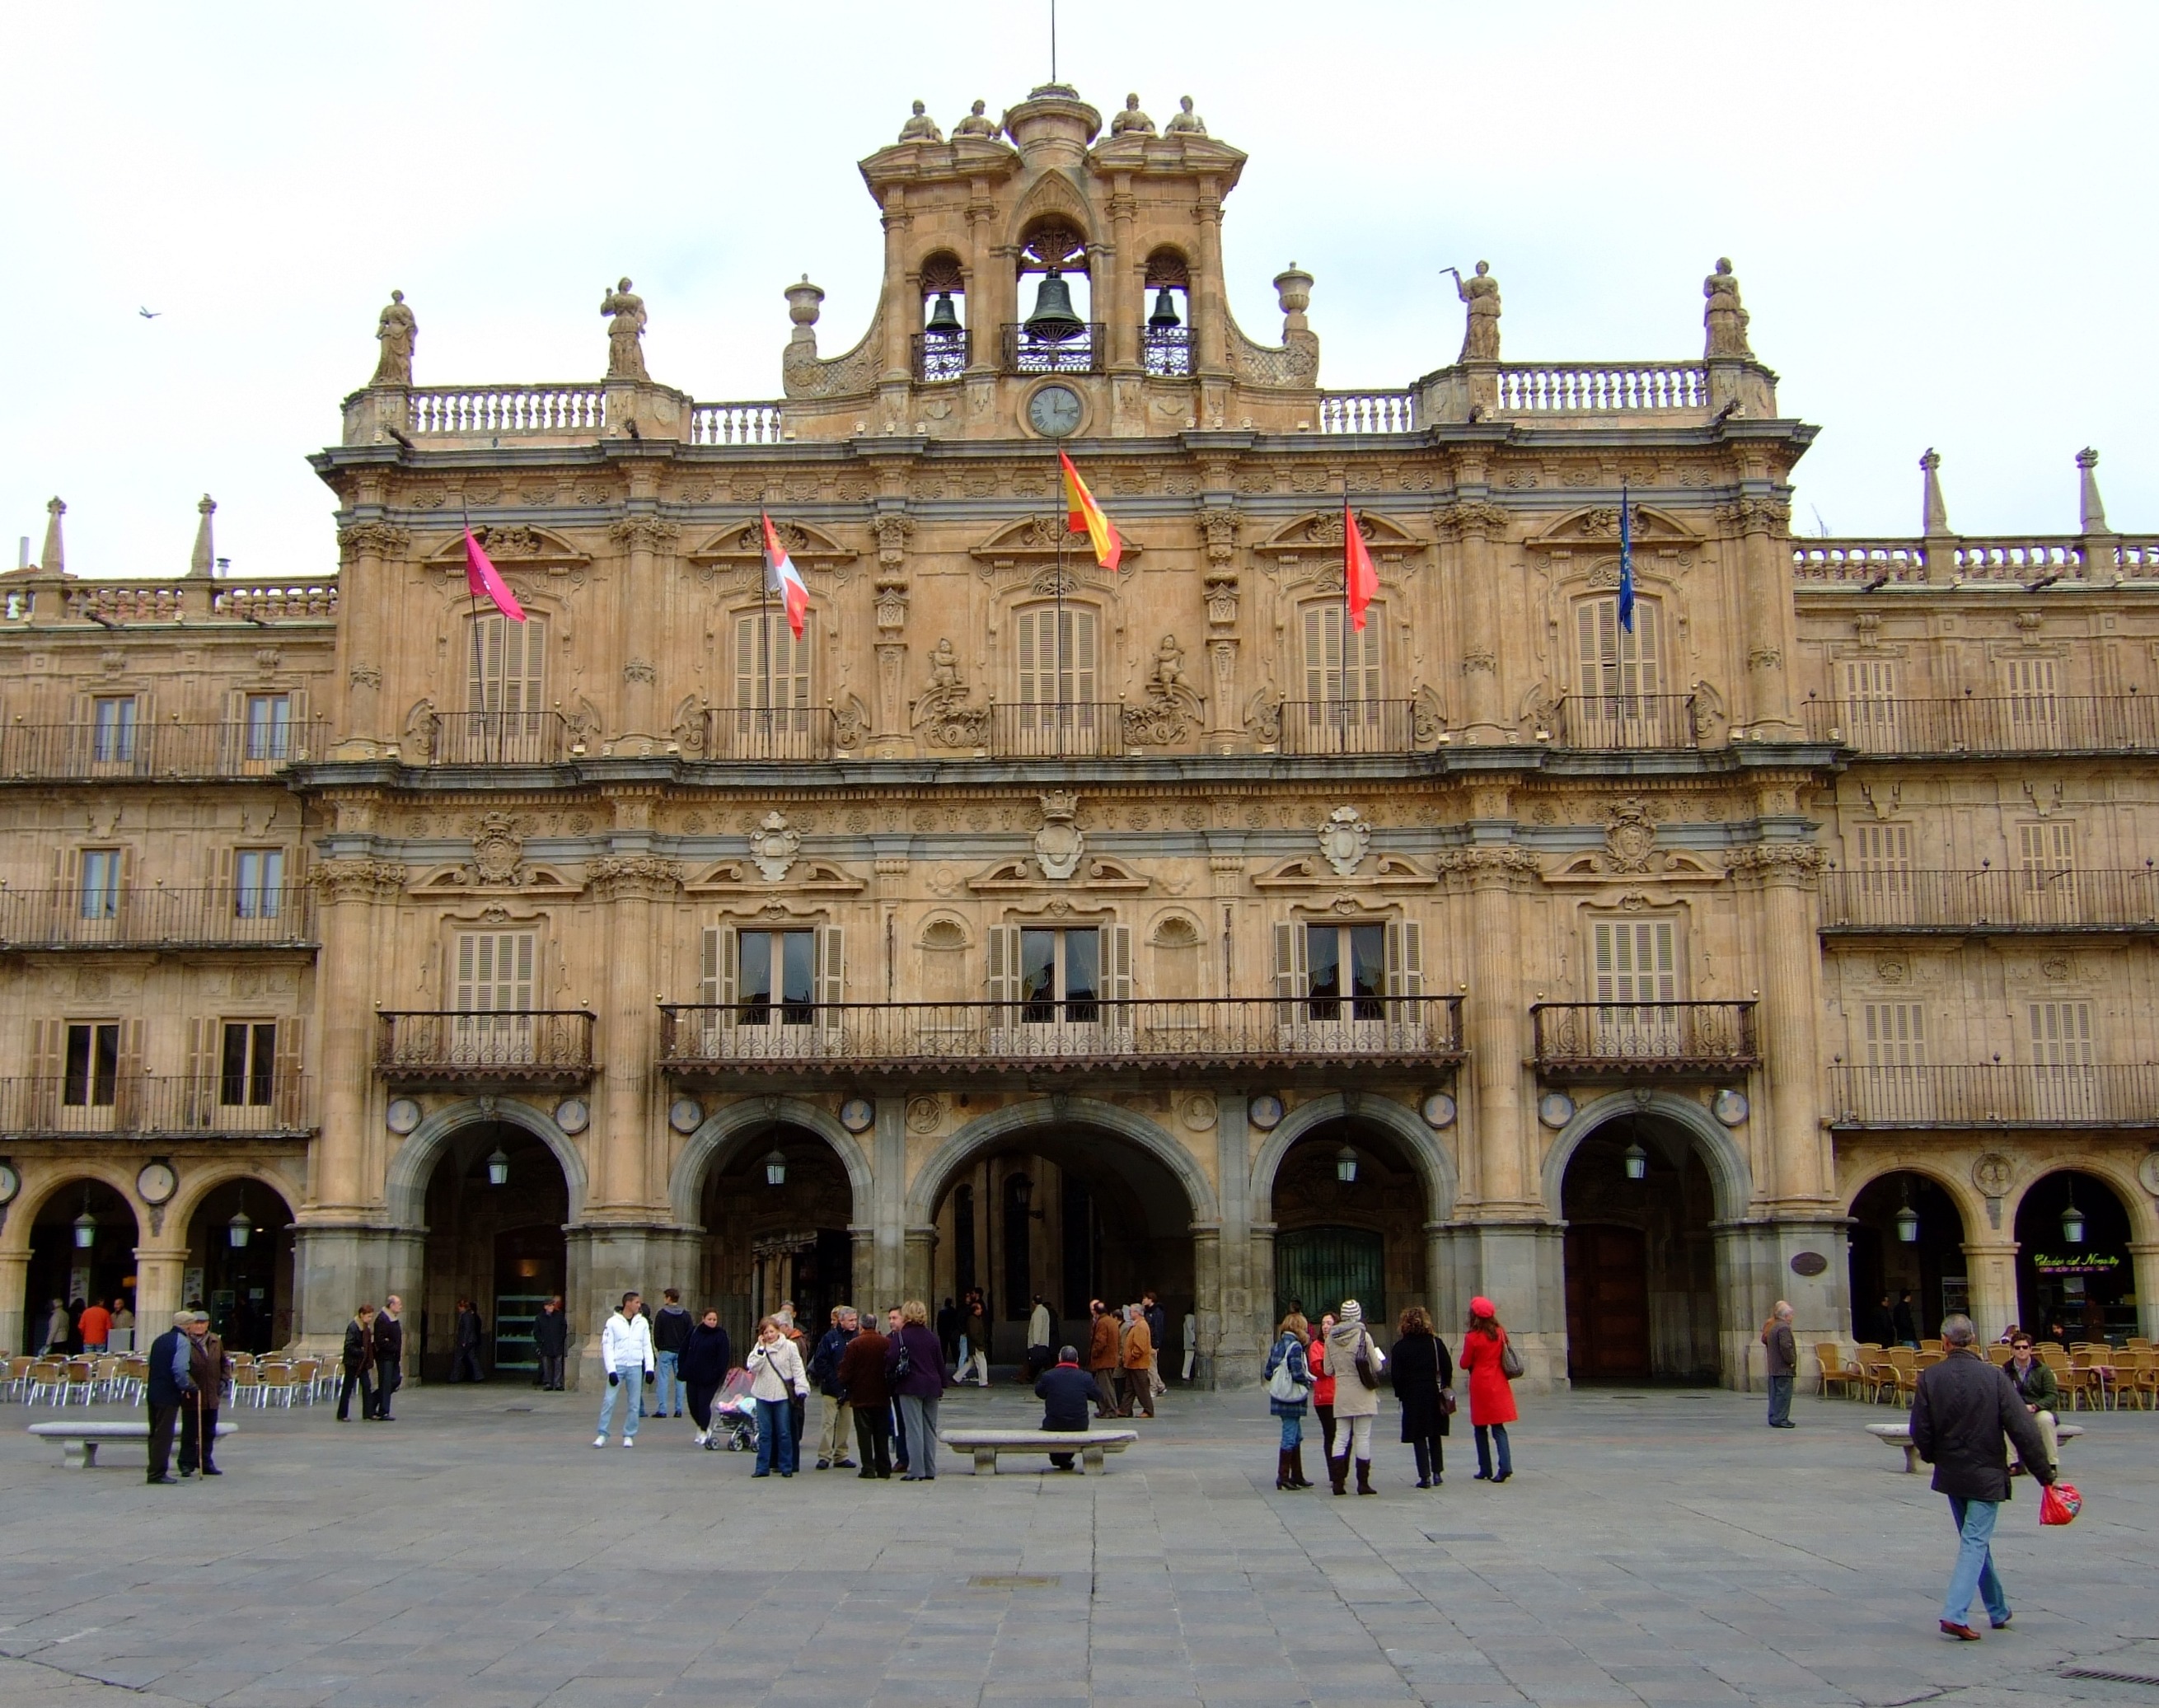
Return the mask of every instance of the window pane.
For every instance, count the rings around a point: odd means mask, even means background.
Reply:
[[[250,695],[246,700],[246,749],[247,758],[256,761],[281,759],[287,756],[289,733],[290,698],[283,695]]]
[[[794,1025],[809,1025],[814,1020],[814,934],[805,929],[776,934],[784,946],[781,968],[784,1023]]]
[[[109,1107],[114,1104],[116,1084],[116,1071],[120,1028],[117,1023],[97,1024],[95,1032],[91,1100],[95,1106]]]
[[[275,1056],[275,1023],[257,1023],[251,1027],[251,1059],[248,1085],[248,1102],[251,1106],[266,1107],[271,1104]]]
[[[747,1005],[769,1005],[773,996],[772,974],[773,934],[763,932],[744,932],[739,937],[738,991],[742,1001]]]
[[[1350,941],[1352,991],[1359,996],[1378,996],[1385,995],[1385,926],[1375,924],[1349,927],[1345,934]]]
[[[1312,926],[1307,928],[1310,994],[1315,998],[1342,995],[1339,959],[1339,929],[1332,926]]]
[[[1092,1002],[1099,994],[1100,934],[1095,929],[1066,931],[1062,934],[1065,960],[1064,995],[1069,1000]]]
[[[80,913],[84,919],[103,919],[116,917],[120,862],[119,850],[89,850],[82,852]]]
[[[1021,1000],[1028,1005],[1022,1017],[1031,1022],[1046,1022],[1054,1017],[1050,999],[1054,998],[1055,961],[1058,933],[1044,929],[1023,929],[1020,934],[1020,962],[1018,970],[1018,986]]]
[[[93,703],[94,758],[101,763],[126,763],[132,760],[137,706],[135,696],[100,697]]]
[[[88,1025],[70,1025],[67,1031],[64,1102],[70,1106],[86,1106],[90,1101],[89,1088],[93,1027]]]
[[[246,1101],[250,1033],[250,1027],[244,1022],[227,1022],[223,1027],[219,1103],[227,1106],[240,1106]]]

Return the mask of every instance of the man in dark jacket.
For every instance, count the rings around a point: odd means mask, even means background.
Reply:
[[[873,1317],[848,1341],[838,1360],[837,1381],[845,1395],[862,1458],[857,1477],[888,1479],[891,1474],[891,1393],[886,1374],[886,1362],[891,1342],[875,1328]]]
[[[194,1397],[192,1372],[192,1312],[175,1312],[171,1328],[156,1338],[151,1347],[146,1375],[145,1393],[150,1426],[147,1482],[151,1484],[173,1484],[179,1481],[168,1473],[174,1431],[183,1405],[193,1405]]]
[[[2014,1443],[2023,1463],[2041,1484],[2052,1485],[2056,1474],[2032,1416],[2006,1376],[1975,1352],[1974,1325],[1969,1317],[1958,1312],[1944,1318],[1941,1330],[1946,1354],[1942,1362],[1919,1373],[1910,1420],[1913,1446],[1935,1469],[1931,1487],[1947,1497],[1961,1540],[1939,1627],[1944,1634],[1965,1641],[1980,1641],[1980,1634],[1966,1623],[1975,1590],[1983,1597],[1994,1629],[2006,1627],[2012,1615],[1990,1557],[1999,1504],[2009,1499],[2011,1488],[2004,1437]]]
[[[1098,1395],[1093,1376],[1079,1367],[1077,1348],[1068,1344],[1059,1349],[1057,1364],[1043,1374],[1034,1387],[1035,1395],[1044,1401],[1045,1413],[1040,1429],[1048,1432],[1085,1432],[1090,1426],[1089,1409]],[[1051,1463],[1059,1470],[1069,1471],[1075,1468],[1073,1453],[1050,1453]]]
[[[532,1333],[539,1368],[536,1385],[545,1391],[563,1392],[567,1336],[567,1322],[560,1297],[549,1299],[533,1323]]]
[[[820,1340],[806,1370],[821,1396],[821,1426],[815,1469],[852,1468],[854,1463],[845,1453],[851,1428],[849,1394],[839,1374],[846,1349],[859,1332],[859,1315],[853,1308],[841,1305],[833,1310],[831,1325]]]
[[[377,1382],[374,1416],[376,1421],[395,1421],[391,1410],[393,1394],[401,1385],[401,1364],[403,1341],[401,1297],[390,1294],[375,1321],[373,1342]]]
[[[1892,1313],[1892,1328],[1895,1343],[1915,1348],[1918,1348],[1920,1338],[1911,1293],[1906,1290],[1900,1293]]]
[[[1768,1394],[1767,1425],[1773,1428],[1795,1428],[1789,1414],[1798,1364],[1798,1351],[1793,1325],[1794,1308],[1788,1302],[1778,1300],[1760,1336],[1766,1350]]]
[[[209,1313],[199,1309],[190,1312],[190,1377],[194,1390],[180,1409],[179,1469],[183,1480],[193,1477],[199,1468],[205,1477],[222,1475],[213,1462],[220,1400],[232,1367],[220,1338],[212,1333]]]
[[[350,1398],[356,1385],[360,1391],[362,1421],[366,1421],[373,1410],[373,1384],[371,1377],[373,1361],[372,1328],[375,1312],[371,1303],[360,1304],[355,1316],[345,1329],[342,1353],[342,1375],[335,1414],[338,1422],[348,1421]]]
[[[667,1288],[663,1291],[663,1305],[652,1318],[650,1331],[655,1357],[655,1374],[650,1416],[683,1416],[684,1396],[680,1374],[681,1354],[687,1345],[694,1326],[690,1314],[681,1304],[679,1289]]]
[[[470,1299],[460,1297],[457,1302],[453,1321],[453,1359],[449,1379],[453,1383],[467,1380],[477,1383],[485,1379],[481,1360],[481,1349],[484,1337],[484,1322]]]

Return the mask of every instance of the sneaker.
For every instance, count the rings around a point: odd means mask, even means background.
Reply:
[[[709,1440],[709,1433],[705,1431],[698,1431],[694,1437],[694,1444],[701,1447],[707,1446]]]
[[[595,1436],[593,1445],[595,1448],[604,1448],[608,1444],[608,1437],[604,1433]]]
[[[622,1447],[626,1449],[634,1447],[634,1436],[626,1436],[621,1443]]]
[[[831,1462],[829,1459],[821,1458],[815,1462],[815,1469],[821,1471],[831,1468]]]

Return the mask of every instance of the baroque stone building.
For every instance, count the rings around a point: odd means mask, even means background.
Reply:
[[[885,272],[856,345],[821,355],[819,287],[792,285],[778,400],[710,405],[648,376],[631,281],[608,293],[608,372],[598,384],[417,385],[413,309],[385,310],[381,364],[315,466],[339,502],[337,573],[257,583],[215,574],[207,499],[193,573],[154,582],[70,576],[57,499],[42,565],[1,578],[0,935],[14,1076],[0,1085],[0,1340],[30,1339],[51,1296],[133,1286],[147,1313],[202,1291],[260,1342],[329,1345],[357,1300],[403,1293],[422,1371],[445,1364],[452,1304],[474,1297],[513,1369],[536,1299],[561,1290],[587,1335],[627,1286],[717,1302],[737,1330],[784,1296],[807,1310],[986,1289],[1007,1356],[1038,1292],[1064,1317],[1152,1286],[1193,1332],[1199,1380],[1249,1381],[1282,1308],[1498,1302],[1536,1377],[1743,1379],[1760,1319],[1788,1296],[1806,1336],[1847,1337],[1887,1288],[1941,1311],[2159,1328],[2154,1036],[2159,546],[2108,530],[2087,453],[2076,534],[1984,541],[1952,532],[1930,454],[1921,535],[1881,541],[1794,539],[1787,484],[1815,429],[1781,416],[1727,263],[1708,277],[1701,359],[1582,364],[1502,360],[1499,282],[1470,274],[1461,356],[1397,391],[1323,390],[1306,272],[1279,274],[1280,341],[1256,340],[1230,315],[1219,224],[1245,162],[1185,109],[1163,128],[1052,85],[945,138],[923,114],[861,165],[885,230]],[[1070,452],[1126,541],[1114,573],[1064,527],[1055,449]],[[758,513],[769,512],[812,596],[800,639],[764,592]],[[531,619],[475,611],[463,576],[466,516]],[[1380,570],[1368,624],[1344,621],[1344,508]],[[1620,621],[1623,505],[1634,605]]]

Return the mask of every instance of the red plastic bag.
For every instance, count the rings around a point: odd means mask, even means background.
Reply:
[[[2064,1482],[2058,1481],[2043,1490],[2041,1500],[2040,1521],[2043,1525],[2067,1525],[2074,1520],[2081,1510],[2082,1502],[2080,1494],[2075,1487]]]

